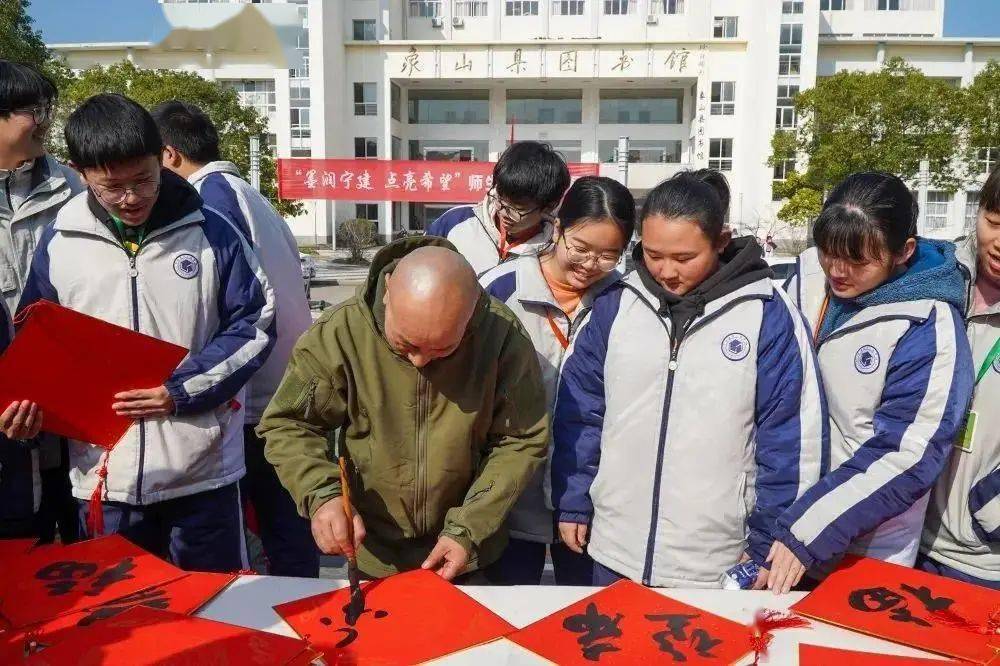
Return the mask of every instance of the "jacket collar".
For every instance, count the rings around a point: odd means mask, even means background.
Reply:
[[[541,304],[558,310],[562,310],[554,297],[541,269],[541,257],[533,255],[520,257],[512,261],[516,273],[517,299],[522,303]],[[577,310],[576,316],[590,308],[595,298],[612,284],[620,280],[622,276],[617,271],[613,271],[589,287],[581,297],[580,305]]]
[[[956,257],[966,279],[967,305],[965,314],[967,318],[992,316],[1000,314],[1000,302],[996,303],[983,312],[973,315],[972,310],[975,298],[975,288],[978,272],[978,242],[974,232],[968,236],[956,242]]]
[[[236,165],[229,161],[224,161],[220,160],[207,163],[187,178],[189,183],[194,184],[210,175],[214,173],[223,173],[241,177],[241,173]]]
[[[30,167],[31,177],[31,186],[26,200],[14,215],[15,221],[34,215],[41,211],[61,204],[72,196],[76,183],[71,181],[66,175],[67,168],[62,166],[56,159],[47,154],[41,158],[36,159]],[[39,198],[43,194],[51,195]]]
[[[762,278],[707,303],[702,314],[691,321],[693,327],[703,320],[715,316],[735,302],[752,299],[763,300],[769,300],[774,297],[774,287],[769,278]],[[659,314],[658,297],[647,288],[637,271],[632,271],[621,280],[626,286],[641,296],[655,313],[668,321],[670,316],[663,316]]]

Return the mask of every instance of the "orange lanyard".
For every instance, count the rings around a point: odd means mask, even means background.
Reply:
[[[827,313],[830,300],[830,296],[828,292],[824,298],[819,315],[814,330],[814,342],[818,343],[823,322]]]
[[[549,324],[556,339],[564,351],[568,348],[570,343],[566,336],[562,331],[552,316],[551,311],[547,309],[546,314]]]

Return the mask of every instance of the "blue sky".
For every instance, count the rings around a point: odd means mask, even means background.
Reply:
[[[167,26],[159,6],[155,0],[31,0],[30,12],[47,43],[112,41],[157,41],[166,34]],[[1000,0],[946,0],[945,35],[958,37],[1000,37]]]

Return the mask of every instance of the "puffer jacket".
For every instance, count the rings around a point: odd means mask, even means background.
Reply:
[[[138,420],[107,456],[106,500],[134,504],[148,504],[217,488],[237,481],[245,472],[242,431],[243,413],[232,404],[233,397],[240,401],[242,388],[267,357],[273,343],[274,311],[273,294],[251,248],[239,233],[224,217],[203,205],[200,196],[182,179],[164,170],[158,200],[147,223],[150,230],[134,258],[121,246],[106,212],[91,193],[80,194],[63,207],[53,224],[44,231],[33,262],[20,308],[42,299],[190,349],[190,353],[164,384],[175,402],[175,415],[166,418]],[[103,450],[84,442],[70,441],[70,476],[76,498],[88,499],[97,485]],[[119,359],[108,349],[109,363],[141,363],[141,359]]]

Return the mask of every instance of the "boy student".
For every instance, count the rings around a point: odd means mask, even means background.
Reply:
[[[247,474],[240,483],[257,516],[261,538],[271,575],[318,577],[319,559],[308,521],[298,515],[294,502],[280,482],[274,469],[264,458],[264,441],[255,434],[254,429],[280,383],[295,343],[312,322],[303,284],[297,246],[289,227],[265,198],[242,179],[235,163],[221,160],[218,133],[210,118],[197,106],[174,100],[159,105],[152,112],[164,142],[163,165],[187,180],[198,190],[206,205],[223,214],[239,228],[252,245],[275,294],[276,341],[271,355],[247,386],[244,437]]]
[[[46,154],[45,141],[51,126],[53,105],[57,97],[56,87],[47,77],[31,66],[0,59],[0,291],[8,313],[14,312],[23,291],[34,249],[43,231],[73,194],[83,189],[75,173]],[[63,443],[53,436],[18,445],[0,440],[0,533],[12,536],[40,536],[43,541],[53,541],[57,521],[62,542],[72,542],[76,537],[75,503],[69,493]],[[0,428],[8,424],[0,417]],[[13,423],[16,414],[11,414],[9,423]],[[9,406],[0,405],[0,413]]]
[[[204,205],[194,188],[161,165],[162,141],[153,118],[137,103],[121,95],[103,94],[88,98],[67,120],[65,138],[72,165],[80,172],[89,189],[65,206],[40,239],[20,307],[44,298],[89,315],[186,347],[191,351],[162,386],[140,386],[108,398],[117,414],[136,419],[132,427],[110,453],[84,442],[70,441],[70,474],[74,494],[81,502],[80,514],[92,535],[102,531],[117,533],[189,570],[234,571],[247,566],[238,481],[244,474],[242,388],[266,359],[273,343],[274,309],[272,292],[248,244],[224,218]],[[141,358],[116,358],[109,348],[109,363],[143,363]],[[103,500],[103,511],[91,513],[87,499]]]
[[[554,212],[570,183],[570,174],[564,159],[547,144],[534,141],[523,141],[512,144],[500,157],[493,170],[492,186],[480,204],[458,206],[447,211],[428,227],[427,234],[447,238],[473,267],[478,276],[515,255],[535,254],[551,244]]]

